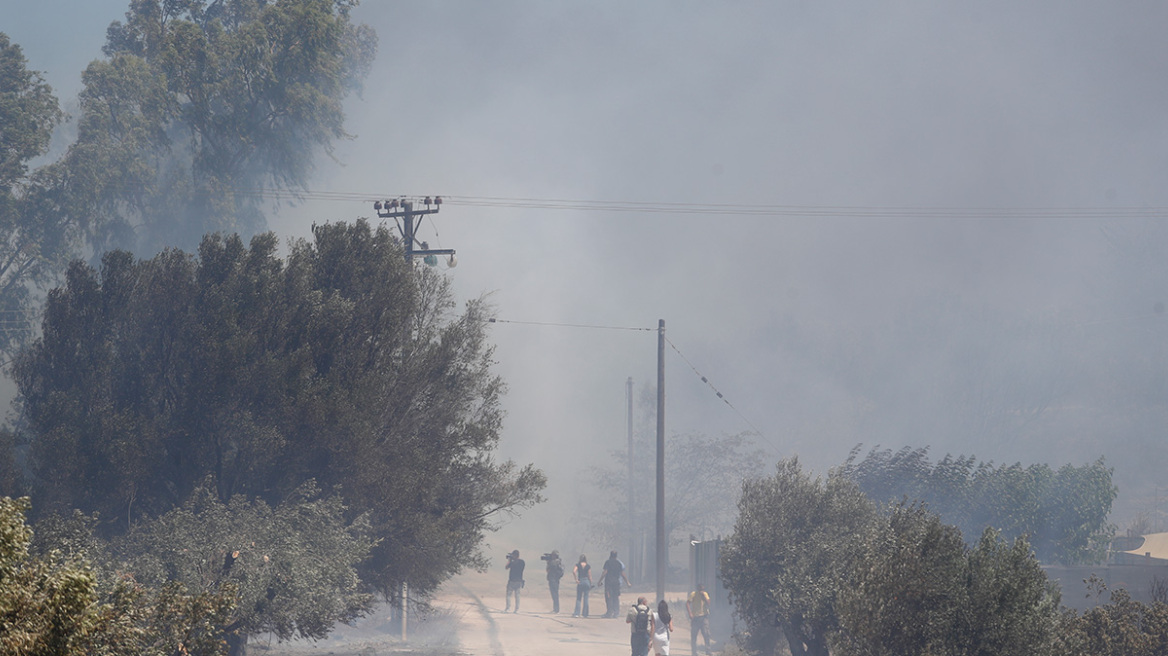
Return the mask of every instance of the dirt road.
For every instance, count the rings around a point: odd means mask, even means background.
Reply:
[[[432,602],[436,612],[427,618],[411,618],[407,629],[408,641],[401,642],[396,626],[382,609],[352,627],[342,627],[326,640],[315,643],[294,642],[284,644],[253,642],[251,648],[254,653],[275,656],[374,656],[380,654],[424,654],[428,656],[623,656],[629,653],[629,626],[625,623],[623,613],[616,619],[603,619],[605,610],[602,590],[594,590],[591,595],[590,618],[572,618],[576,588],[569,575],[561,586],[561,613],[552,615],[550,594],[542,574],[536,581],[529,576],[518,613],[504,612],[505,575],[495,572],[483,574],[471,572],[457,577],[444,586]],[[689,656],[689,628],[686,621],[683,592],[679,590],[666,595],[675,616],[674,656]],[[621,603],[625,610],[640,593],[652,598],[653,590],[635,588],[622,594]]]

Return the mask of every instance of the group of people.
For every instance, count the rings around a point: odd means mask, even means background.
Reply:
[[[670,636],[673,630],[672,619],[667,602],[661,599],[655,611],[650,610],[647,599],[642,596],[630,608],[624,617],[631,628],[632,656],[646,656],[651,643],[657,656],[669,656]],[[691,627],[691,654],[697,655],[697,639],[700,634],[703,638],[707,655],[710,651],[709,622],[710,596],[700,583],[688,597],[686,605]],[[615,618],[619,616],[621,582],[631,585],[615,549],[602,567],[598,580],[604,585],[606,606],[605,618]],[[591,568],[585,555],[581,554],[572,571],[577,593],[573,617],[589,617],[589,593],[594,586]],[[508,579],[506,593],[506,612],[511,611],[511,602],[514,597],[514,613],[519,610],[525,563],[519,556],[519,551],[515,550],[507,555]],[[553,613],[560,613],[559,584],[566,572],[557,550],[541,555],[546,564],[546,575],[553,604]]]
[[[614,618],[618,616],[620,607],[619,598],[622,579],[626,585],[631,585],[625,573],[625,567],[615,550],[610,552],[610,557],[603,565],[598,578],[605,591],[606,609],[605,618]],[[590,612],[589,603],[590,592],[594,586],[591,566],[588,562],[586,555],[581,554],[578,561],[571,570],[576,587],[576,602],[572,617],[588,617]],[[547,562],[546,574],[553,605],[553,613],[560,613],[559,584],[566,572],[557,550],[541,555],[541,559]],[[509,586],[508,595],[512,594]]]
[[[673,631],[672,618],[667,601],[659,600],[656,611],[650,611],[647,598],[642,595],[629,610],[626,616],[626,623],[631,624],[631,634],[630,643],[632,656],[647,656],[650,644],[657,656],[669,656],[670,640]],[[699,583],[689,596],[686,604],[691,626],[691,654],[697,656],[697,636],[702,634],[706,653],[710,653],[709,623],[710,597]]]

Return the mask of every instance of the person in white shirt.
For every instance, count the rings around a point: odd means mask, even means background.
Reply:
[[[658,605],[658,609],[652,615],[652,629],[651,631],[652,643],[656,656],[669,656],[670,636],[673,630],[672,620],[666,600],[661,600]]]

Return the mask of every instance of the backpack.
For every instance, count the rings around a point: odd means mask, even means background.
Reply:
[[[638,606],[637,609],[637,614],[634,620],[633,625],[635,632],[648,633],[649,617],[648,609],[642,611],[642,607]]]
[[[552,578],[559,579],[564,575],[564,572],[561,560],[557,558],[550,563],[549,569],[549,573]]]

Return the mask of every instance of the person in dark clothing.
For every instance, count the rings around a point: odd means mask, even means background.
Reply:
[[[592,587],[590,568],[585,555],[581,554],[578,562],[575,566],[573,572],[577,587],[577,593],[576,604],[573,617],[582,616],[587,618],[589,614],[589,594]]]
[[[509,576],[506,589],[506,605],[505,612],[510,611],[511,607],[511,596],[514,595],[515,605],[514,613],[518,613],[520,604],[520,592],[524,584],[523,577],[525,562],[519,556],[519,551],[515,550],[506,556],[508,561],[505,568],[509,570]]]
[[[560,580],[564,574],[563,564],[557,550],[554,550],[544,556],[547,563],[546,570],[547,579],[553,603],[553,613],[559,613],[560,609],[559,600],[559,590]]]
[[[610,554],[610,558],[603,564],[602,580],[604,584],[606,607],[605,618],[617,618],[620,612],[619,598],[622,577],[626,585],[631,585],[628,580],[623,563],[617,558],[617,551],[613,550]]]

